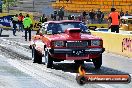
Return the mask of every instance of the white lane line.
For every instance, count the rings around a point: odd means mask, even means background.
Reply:
[[[74,76],[75,77],[76,77],[76,73],[66,72],[66,73]]]
[[[10,41],[21,45],[31,45],[28,43],[23,43],[15,41]]]
[[[98,85],[105,88],[115,88],[106,84],[96,84]]]
[[[14,41],[12,41],[5,39],[2,38],[2,40],[8,42],[8,43],[12,42],[13,44],[13,42],[21,45],[31,45],[29,43],[25,43]]]

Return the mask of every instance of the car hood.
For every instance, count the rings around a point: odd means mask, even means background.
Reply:
[[[66,40],[64,41],[71,40],[89,40],[100,39],[98,40],[102,39],[98,37],[93,35],[85,34],[81,34],[80,38],[76,38],[68,35],[69,34],[56,34],[52,35],[45,35],[44,37],[51,41],[62,40]]]

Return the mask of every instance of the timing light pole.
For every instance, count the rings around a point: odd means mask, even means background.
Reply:
[[[2,1],[0,0],[0,13],[2,13]]]
[[[34,12],[35,5],[35,1],[33,0],[33,10]]]
[[[6,0],[7,10],[9,14],[9,2],[10,1]]]
[[[112,0],[112,8],[114,8],[114,0]]]

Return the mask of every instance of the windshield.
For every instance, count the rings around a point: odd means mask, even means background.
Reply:
[[[47,32],[50,32],[48,31],[53,32],[50,34],[64,33],[66,29],[71,28],[80,28],[84,34],[85,33],[89,30],[88,29],[83,23],[79,22],[64,22],[62,23],[49,23],[47,28]]]

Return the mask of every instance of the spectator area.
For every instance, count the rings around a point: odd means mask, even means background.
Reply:
[[[99,7],[101,11],[106,12],[110,12],[110,9],[113,5],[114,4],[114,7],[118,10],[116,11],[121,11],[122,8],[123,11],[127,11],[132,12],[132,0],[114,0],[114,2],[113,4],[112,0],[55,0],[57,1],[53,3],[52,6],[54,9],[58,9],[62,7],[64,7],[64,8],[66,11],[79,13],[85,11],[90,11],[92,9],[97,10]]]

